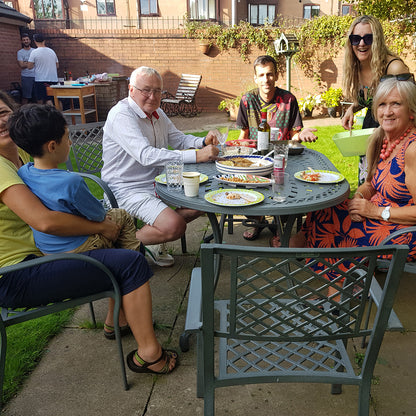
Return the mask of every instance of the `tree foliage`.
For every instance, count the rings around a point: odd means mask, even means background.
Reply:
[[[373,16],[383,20],[390,20],[411,17],[416,12],[416,0],[345,0],[349,3],[354,5],[355,10],[361,15],[373,15]]]

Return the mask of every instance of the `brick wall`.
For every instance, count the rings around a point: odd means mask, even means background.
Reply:
[[[253,47],[248,61],[244,62],[236,50],[221,52],[213,47],[207,56],[200,51],[198,41],[184,38],[183,32],[176,30],[166,31],[163,35],[147,30],[126,33],[121,31],[106,32],[66,30],[60,32],[46,33],[47,45],[54,49],[60,61],[59,75],[63,76],[64,69],[71,71],[74,77],[84,76],[87,70],[90,74],[103,72],[120,74],[127,76],[138,66],[145,65],[157,69],[162,75],[165,89],[175,94],[181,73],[202,74],[201,86],[197,94],[197,104],[205,111],[214,112],[222,98],[234,97],[253,85],[253,72],[252,63],[257,56],[265,52]],[[292,92],[299,98],[316,91],[316,86],[311,79],[305,77],[301,69],[292,60]],[[323,66],[321,77],[331,85],[340,85],[342,78],[342,53],[335,61],[327,62],[325,69]],[[286,88],[286,75],[277,80],[280,87]]]
[[[2,42],[2,46],[0,49],[0,89],[9,91],[11,82],[20,82],[20,74],[21,72],[17,62],[17,52],[21,47],[19,26],[4,23],[0,23],[0,34]]]

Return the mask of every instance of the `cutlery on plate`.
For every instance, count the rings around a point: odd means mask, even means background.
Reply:
[[[252,202],[254,201],[252,199],[245,196],[239,193],[235,192],[233,192],[233,194],[238,196],[240,198],[246,201],[251,203]],[[225,192],[225,194],[226,196],[230,194],[229,192]]]
[[[261,158],[251,165],[251,167],[256,166],[260,166],[260,162],[261,162],[266,158],[271,155],[274,151],[275,150],[272,150]]]

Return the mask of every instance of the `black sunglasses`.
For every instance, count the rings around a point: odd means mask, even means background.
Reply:
[[[385,80],[392,79],[396,79],[399,81],[406,81],[411,80],[414,84],[415,82],[414,75],[411,73],[402,73],[404,74],[399,74],[395,75],[391,74],[384,75],[380,78],[380,82],[387,81]]]
[[[351,34],[349,37],[350,43],[354,46],[356,46],[360,44],[361,40],[363,40],[366,46],[367,45],[371,45],[373,42],[373,34],[366,34],[363,36],[362,36]]]

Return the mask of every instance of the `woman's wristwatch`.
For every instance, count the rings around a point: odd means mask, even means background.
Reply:
[[[381,214],[383,220],[385,221],[389,221],[391,213],[390,215],[390,212],[391,206],[388,206],[384,208]]]

